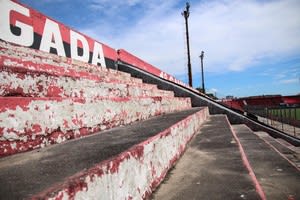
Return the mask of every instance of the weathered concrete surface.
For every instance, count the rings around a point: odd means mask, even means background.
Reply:
[[[255,132],[255,134],[263,140],[268,144],[269,144],[271,148],[272,148],[276,151],[284,156],[289,162],[300,170],[300,147],[296,147],[281,139],[276,139],[272,137],[268,134],[264,132]]]
[[[47,53],[14,45],[0,41],[0,138],[0,157],[5,156],[38,148],[91,134],[98,131],[144,119],[161,114],[187,109],[192,106],[189,98],[175,98],[173,92],[160,90],[154,85],[142,83],[141,79],[132,78],[129,74],[77,61]]]
[[[170,90],[174,92],[175,96],[186,97],[190,97],[192,102],[192,106],[195,107],[206,106],[209,108],[210,114],[226,114],[231,124],[245,124],[255,131],[263,131],[269,134],[274,137],[281,138],[287,141],[296,146],[300,146],[300,141],[296,139],[277,130],[267,126],[259,121],[255,121],[242,114],[228,108],[216,101],[199,93],[189,89],[181,86],[173,82],[162,79],[154,75],[150,72],[147,72],[141,69],[136,68],[129,63],[128,64],[124,63],[120,63],[118,66],[118,70],[130,73],[134,77],[141,78],[144,82],[158,85],[158,88],[166,90]]]
[[[55,143],[60,143],[66,140],[81,137],[102,130],[144,119],[161,114],[182,110],[190,108],[190,103],[189,99],[183,98],[155,97],[131,98],[97,98],[93,99],[75,98],[41,98],[7,97],[0,97],[0,156],[8,155],[46,146]]]
[[[33,49],[12,44],[4,41],[0,41],[0,55],[2,56],[6,56],[12,58],[18,59],[22,58],[23,61],[32,61],[32,62],[41,64],[58,65],[65,69],[66,70],[70,69],[71,70],[75,70],[81,72],[86,72],[98,74],[107,73],[113,73],[126,79],[126,78],[130,78],[130,74],[121,72],[115,70],[111,70],[107,68],[90,64],[69,58],[61,56],[57,56],[57,55]]]
[[[300,199],[300,171],[266,143],[250,130],[247,126],[243,125],[234,125],[233,128],[234,131],[238,137],[245,151],[247,157],[259,182],[263,189],[267,199],[291,199],[293,200]]]
[[[162,184],[154,194],[153,199],[162,200],[181,200],[185,199],[194,200],[206,199],[221,200],[228,199],[232,200],[237,199],[260,199],[259,195],[256,192],[255,187],[243,163],[239,150],[225,115],[211,115],[209,121],[205,122],[201,129],[192,140],[186,151]]]
[[[112,72],[115,70],[100,70],[97,72],[91,72],[87,70],[83,70],[75,65],[69,64],[66,66],[63,65],[66,64],[61,62],[59,63],[52,63],[48,60],[32,60],[25,57],[20,57],[13,54],[9,55],[1,54],[0,50],[0,62],[1,70],[18,72],[23,73],[27,71],[31,73],[40,73],[48,75],[59,76],[64,76],[76,78],[81,78],[99,81],[115,82],[116,81],[123,83],[142,83],[141,79],[134,78],[129,75],[125,75],[125,73],[117,72]]]
[[[158,90],[156,85],[142,84],[140,79],[136,79],[129,76],[130,75],[125,76],[125,73],[110,73],[114,70],[107,71],[103,70],[95,73],[77,71],[75,65],[73,69],[70,65],[66,70],[60,63],[56,63],[56,65],[45,64],[45,61],[35,62],[22,57],[18,59],[12,58],[17,56],[5,56],[0,54],[0,69],[1,67],[0,79],[1,83],[0,88],[0,96],[14,96],[45,97],[97,97],[103,97],[108,96],[113,97],[136,96],[174,96],[173,92]]]
[[[41,72],[33,72],[26,69],[21,71],[19,66],[19,69],[3,69],[0,74],[0,82],[2,83],[0,86],[0,96],[15,96],[38,97],[87,97],[91,98],[104,97],[153,97],[157,96],[174,97],[174,93],[170,91],[158,90],[156,85],[136,83],[131,83],[131,84],[114,81],[108,82],[104,80],[103,81],[97,80],[92,80],[81,77],[59,76],[48,74]]]
[[[152,118],[142,122],[135,123],[129,126],[117,128],[87,137],[38,150],[12,156],[0,159],[0,193],[1,199],[20,199],[40,193],[36,197],[45,199],[49,197],[83,199],[139,199],[147,197],[151,192],[163,179],[167,171],[174,163],[185,149],[185,145],[200,127],[202,123],[208,116],[208,108],[201,109],[197,108]]]

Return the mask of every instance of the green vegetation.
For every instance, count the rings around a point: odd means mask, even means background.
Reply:
[[[300,121],[300,108],[278,108],[276,109],[268,109],[268,114],[276,117],[282,117],[284,119],[288,118],[291,119],[295,119]]]

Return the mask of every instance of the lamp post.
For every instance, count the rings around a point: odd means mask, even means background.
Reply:
[[[189,39],[188,22],[188,18],[190,13],[189,11],[190,5],[187,1],[186,5],[186,9],[181,13],[182,15],[183,17],[184,15],[185,20],[186,32],[187,48],[188,64],[187,63],[188,71],[188,76],[189,82],[189,86],[192,87],[192,74],[190,58],[190,52]]]
[[[204,51],[202,51],[200,56],[199,56],[201,60],[201,64],[202,78],[202,90],[205,95],[204,77],[203,62],[204,55]]]

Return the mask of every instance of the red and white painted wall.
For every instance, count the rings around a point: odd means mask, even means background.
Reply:
[[[64,25],[16,1],[4,0],[0,0],[0,39],[20,45],[56,54],[60,56],[64,56],[105,67],[107,63],[116,59],[116,51],[110,47],[104,44],[94,40],[87,36],[71,29]]]
[[[0,39],[9,42],[23,46],[36,49],[85,62],[104,67],[110,67],[114,69],[115,61],[119,60],[166,80],[173,82],[196,92],[198,91],[179,80],[137,57],[122,49],[118,51],[106,45],[72,29],[52,19],[33,9],[14,0],[0,0]]]
[[[126,124],[139,120],[143,120],[156,115],[191,108],[190,98],[175,98],[173,92],[159,90],[156,86],[143,83],[140,79],[136,79],[125,73],[103,68],[90,72],[91,65],[70,64],[64,59],[60,60],[58,56],[39,51],[26,49],[6,43],[0,41],[0,64],[1,68],[0,77],[1,82],[0,89],[0,157],[34,149],[80,137],[113,127]]]

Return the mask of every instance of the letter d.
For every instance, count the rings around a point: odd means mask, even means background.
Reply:
[[[71,51],[71,58],[86,62],[90,61],[89,60],[89,46],[87,41],[85,37],[78,33],[71,30],[70,31],[70,37],[71,43],[70,41]],[[83,48],[83,54],[82,56],[78,55],[78,42],[79,40],[82,44]]]

